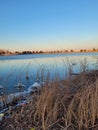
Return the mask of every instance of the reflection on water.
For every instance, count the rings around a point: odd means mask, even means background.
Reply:
[[[62,79],[66,78],[68,71],[68,66],[71,65],[72,65],[74,73],[79,73],[81,70],[80,64],[82,64],[85,58],[86,63],[88,69],[94,69],[98,64],[95,64],[98,59],[98,53],[73,53],[69,54],[42,54],[24,55],[4,56],[0,56],[0,84],[6,87],[5,88],[6,92],[13,92],[15,91],[13,86],[19,82],[25,83],[27,88],[28,87],[32,84],[33,84],[37,77],[38,76],[40,75],[40,78],[43,78],[43,74],[46,75],[50,76],[50,78],[54,78],[56,76],[60,76],[61,80]]]

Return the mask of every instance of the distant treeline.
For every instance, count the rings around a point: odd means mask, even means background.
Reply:
[[[15,54],[19,55],[32,54],[40,54],[45,53],[43,54],[48,53],[53,53],[51,54],[56,53],[68,53],[72,52],[70,53],[75,52],[98,52],[98,48],[94,48],[90,50],[85,49],[75,50],[72,49],[68,50],[63,50],[65,49],[61,50],[49,51],[25,51],[19,52],[21,51],[10,52],[12,51],[0,49],[0,55],[11,55]]]
[[[45,52],[42,51],[21,51],[23,52],[19,52],[19,54],[40,54]],[[16,51],[15,53],[17,53]]]
[[[0,55],[9,55],[13,54],[11,51],[7,50],[0,49]]]

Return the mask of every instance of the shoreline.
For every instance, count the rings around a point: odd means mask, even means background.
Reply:
[[[85,103],[90,103],[90,99],[92,103],[93,102],[93,98],[92,101],[89,97],[89,95],[91,95],[95,93],[97,99],[98,94],[97,92],[98,86],[98,70],[93,70],[93,71],[82,73],[81,73],[78,75],[74,76],[74,78],[72,79],[67,79],[62,81],[60,80],[55,80],[51,83],[45,83],[44,87],[40,90],[40,93],[35,93],[34,95],[30,95],[30,97],[27,104],[27,102],[26,102],[22,104],[22,105],[17,108],[13,109],[10,112],[12,113],[7,112],[5,115],[7,115],[7,113],[11,114],[10,115],[9,122],[6,118],[6,116],[4,117],[1,123],[2,124],[2,122],[6,122],[4,126],[3,126],[3,130],[7,129],[7,127],[9,124],[15,127],[13,116],[14,115],[16,115],[18,120],[20,117],[22,124],[20,124],[24,127],[23,123],[27,117],[23,118],[22,119],[22,115],[26,115],[26,113],[27,113],[32,110],[34,113],[33,108],[35,111],[35,113],[39,110],[43,111],[43,108],[46,102],[48,106],[46,107],[51,107],[51,110],[54,109],[55,106],[48,105],[51,101],[54,105],[56,103],[57,99],[61,99],[60,100],[58,100],[58,104],[62,98],[65,102],[65,107],[67,107],[69,112],[73,111],[73,110],[70,111],[69,107],[72,102],[74,101],[75,104],[73,104],[71,109],[75,109],[76,111],[74,111],[74,112],[78,114],[76,110],[81,111],[82,109],[78,107],[78,103],[80,106],[81,100],[86,100]],[[37,127],[36,125],[36,121],[33,127],[31,122],[25,121],[27,122],[25,127],[27,127],[29,123],[29,125],[36,130],[39,130],[39,127],[44,127],[40,125],[41,120],[43,125],[43,120],[39,118],[38,125]],[[57,123],[52,126],[54,128],[56,128],[56,130],[59,130],[60,128],[57,124]],[[59,121],[60,125],[61,123],[60,113],[58,113],[59,119],[58,123]],[[94,105],[89,107],[94,107],[93,109],[97,110],[97,106]],[[63,106],[57,110],[62,109],[64,110],[60,110],[61,113],[61,111],[65,112],[66,111],[62,108]],[[95,121],[95,122],[96,127],[98,122],[96,121],[98,118],[97,119],[93,121]],[[78,127],[73,124],[73,127],[77,130],[79,130],[75,128]],[[52,117],[55,118],[53,117],[54,116],[50,117],[50,118],[53,124],[54,121],[52,121]],[[85,104],[82,103],[83,104],[84,106],[83,112],[85,109]],[[48,102],[47,96],[49,95],[48,99],[49,98],[50,98]],[[18,126],[18,129],[20,130],[20,126]],[[32,116],[32,121],[34,121],[33,118]],[[94,97],[94,99],[96,102],[97,100],[96,98],[96,101]],[[89,108],[86,110],[89,111]],[[61,126],[64,127],[64,124]],[[41,101],[43,98],[43,102]],[[37,103],[39,104],[37,107]],[[22,114],[21,116],[21,112],[22,110]],[[0,126],[2,127],[2,125],[1,124]],[[80,102],[77,101],[80,100]],[[58,105],[57,109],[59,107]],[[44,110],[47,111],[47,109]],[[62,114],[61,114],[62,116],[64,115]],[[89,119],[88,117],[87,121]],[[76,106],[74,105],[77,104]],[[76,122],[71,122],[74,123]],[[92,127],[94,126],[89,126]],[[66,98],[65,96],[66,94]],[[52,101],[53,99],[53,103]],[[67,112],[66,114],[68,114]],[[13,123],[12,121],[13,119]],[[97,126],[96,128],[98,128]],[[44,128],[42,129],[44,130]],[[41,105],[43,106],[40,106]],[[76,107],[77,105],[77,108]],[[47,117],[47,114],[46,115]]]
[[[78,51],[75,51],[71,52],[54,52],[56,53],[52,52],[45,52],[39,53],[41,52],[35,53],[29,53],[23,54],[22,52],[15,54],[16,53],[8,54],[4,54],[0,55],[1,56],[8,56],[21,55],[28,55],[41,54],[73,54],[77,53],[75,54],[80,53],[98,53],[98,51],[86,51],[82,52]]]

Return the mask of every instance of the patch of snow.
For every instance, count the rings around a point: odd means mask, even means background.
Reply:
[[[29,87],[27,91],[30,93],[31,92],[35,90],[33,89],[37,89],[43,86],[44,84],[44,82],[39,82],[41,83],[35,82],[34,84]]]
[[[4,115],[4,113],[1,113],[0,116],[0,120],[1,122]]]

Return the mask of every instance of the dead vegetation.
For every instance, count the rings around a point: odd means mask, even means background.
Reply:
[[[27,105],[23,105],[20,109],[20,107],[5,114],[10,114],[10,117],[6,116],[3,119],[1,123],[0,121],[0,130],[97,130],[98,128],[98,70],[90,72],[84,72],[79,75],[78,75],[73,78],[69,78],[65,80],[61,81],[60,79],[56,79],[50,83],[50,82],[45,83],[44,87],[40,90],[40,94],[38,93],[32,96],[34,96],[35,97],[30,99]]]

